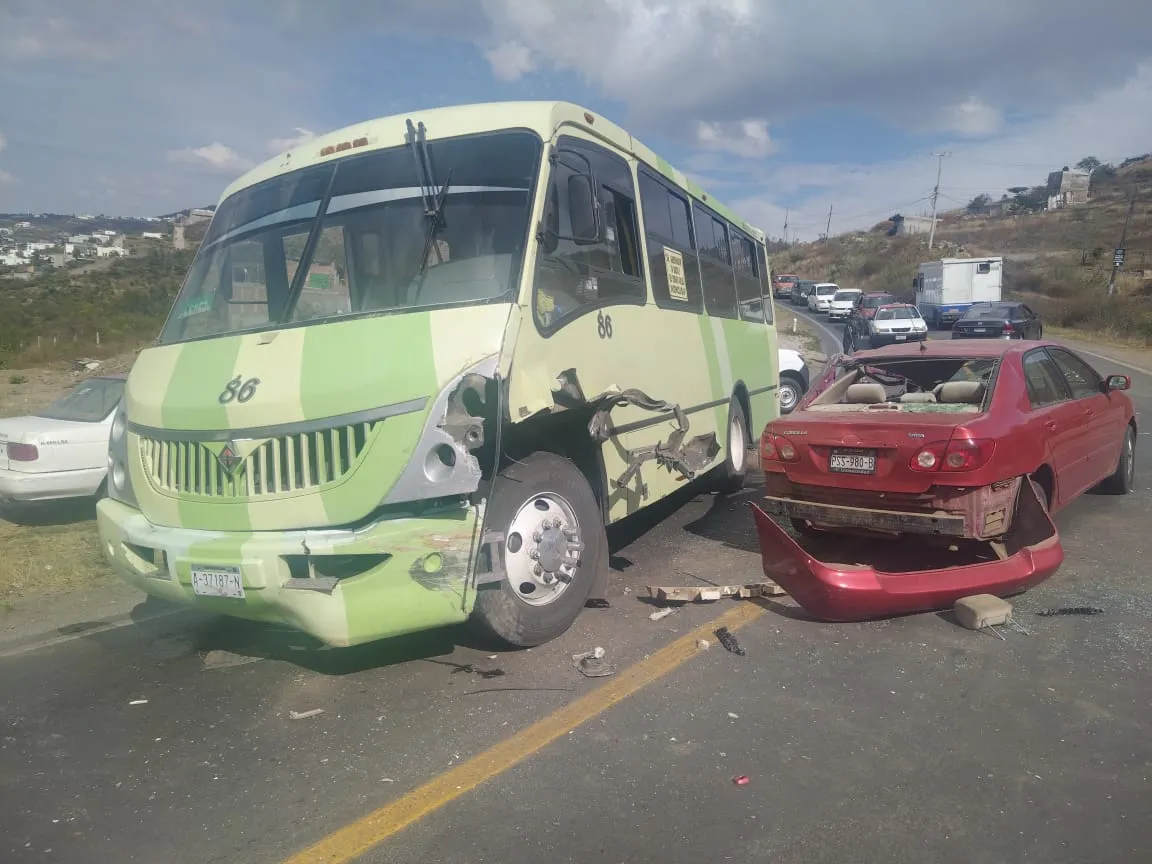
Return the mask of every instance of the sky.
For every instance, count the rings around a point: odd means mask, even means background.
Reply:
[[[886,0],[475,0],[0,0],[0,211],[154,215],[215,202],[230,180],[299,139],[374,117],[464,102],[556,98],[574,101],[622,125],[770,236],[813,239],[825,230],[830,209],[832,234],[869,227],[895,213],[924,214],[940,168],[940,209],[959,207],[983,191],[998,198],[1008,186],[1043,184],[1048,172],[1090,155],[1111,163],[1152,149],[1152,3],[1129,0],[953,0]]]

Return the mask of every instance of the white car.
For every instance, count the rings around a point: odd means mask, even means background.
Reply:
[[[779,369],[780,369],[778,391],[780,414],[788,414],[794,409],[809,387],[810,381],[810,374],[805,362],[799,353],[790,349],[778,348]]]
[[[917,307],[911,304],[892,304],[879,307],[869,323],[868,347],[874,348],[903,342],[926,341],[928,337],[928,326]]]
[[[811,292],[808,296],[808,306],[810,311],[817,312],[828,312],[833,298],[839,290],[839,286],[834,283],[817,283]]]
[[[107,471],[109,435],[116,409],[122,397],[125,383],[125,376],[105,376],[86,379],[42,412],[29,416],[0,419],[0,502],[23,503],[95,496],[102,492]]]
[[[833,296],[828,309],[828,320],[846,320],[853,310],[858,299],[862,294],[861,289],[840,289]]]

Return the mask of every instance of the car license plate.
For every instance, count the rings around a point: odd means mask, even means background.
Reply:
[[[245,595],[240,569],[236,567],[215,566],[209,567],[193,565],[191,569],[191,582],[194,594],[198,596],[243,599]]]
[[[907,339],[907,335],[905,334],[896,334],[895,337],[896,341],[903,341]]]
[[[875,455],[872,451],[856,450],[838,450],[834,449],[830,456],[829,468],[831,472],[837,473],[860,474],[875,474]]]
[[[986,332],[986,328],[973,328],[972,332],[975,333],[984,333]]]

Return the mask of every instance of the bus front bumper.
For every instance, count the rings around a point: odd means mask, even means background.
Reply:
[[[108,498],[98,503],[97,520],[102,553],[113,569],[126,581],[153,596],[209,612],[295,627],[331,646],[348,646],[458,623],[467,619],[475,599],[471,580],[482,515],[478,508],[463,506],[417,516],[381,520],[358,529],[327,529],[283,531],[214,532],[152,525],[140,511]]]

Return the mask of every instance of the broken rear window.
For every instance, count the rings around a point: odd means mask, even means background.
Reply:
[[[849,359],[839,364],[835,379],[816,396],[806,409],[823,412],[842,411],[884,410],[914,412],[949,412],[978,413],[985,409],[993,388],[999,360],[988,358],[933,358],[909,357],[869,363]]]

